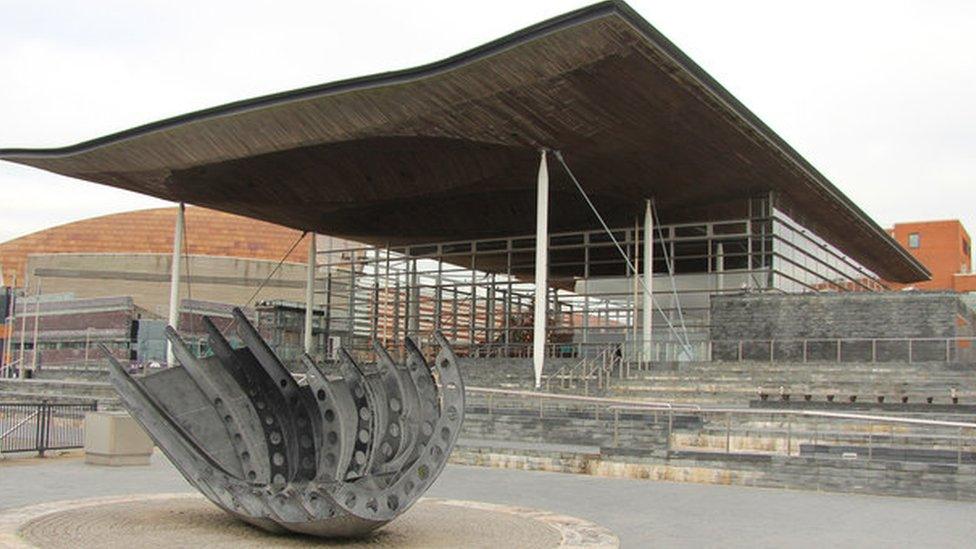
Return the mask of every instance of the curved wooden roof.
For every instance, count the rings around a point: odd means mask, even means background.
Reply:
[[[642,198],[654,196],[665,223],[690,208],[708,208],[717,216],[730,199],[772,190],[795,206],[792,214],[883,278],[906,282],[927,278],[927,271],[823,176],[708,75],[624,3],[613,0],[568,13],[451,58],[427,66],[344,81],[243,101],[177,117],[62,149],[0,151],[0,158],[70,176],[176,201],[183,201],[290,226],[371,243],[405,243],[528,233],[533,232],[537,151],[541,148],[559,149],[611,225],[629,226],[642,209]],[[553,231],[595,228],[595,221],[560,169],[552,168],[550,225]]]

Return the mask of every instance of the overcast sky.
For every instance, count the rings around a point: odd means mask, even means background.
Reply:
[[[64,146],[163,118],[240,99],[365,74],[414,66],[448,56],[590,2],[545,0],[439,1],[181,1],[0,0],[0,148]],[[726,1],[632,0],[631,5],[767,123],[884,227],[896,221],[959,218],[976,233],[976,1]],[[0,162],[0,242],[54,225],[97,215],[166,204],[156,199]]]

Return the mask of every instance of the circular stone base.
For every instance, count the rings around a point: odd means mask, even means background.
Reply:
[[[149,546],[218,547],[241,549],[252,547],[296,547],[314,544],[323,546],[338,545],[349,548],[370,547],[481,547],[495,549],[502,547],[618,547],[618,540],[611,532],[590,522],[537,510],[475,502],[424,498],[401,516],[365,538],[353,540],[338,540],[271,534],[245,524],[228,515],[200,496],[189,494],[166,494],[92,499],[38,505],[0,513],[0,546],[51,548],[73,547],[125,548]]]

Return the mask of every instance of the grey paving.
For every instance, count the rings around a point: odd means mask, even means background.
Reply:
[[[870,547],[913,546],[972,547],[976,541],[976,504],[935,500],[830,494],[725,486],[700,485],[603,478],[577,475],[492,469],[449,465],[428,494],[432,496],[535,507],[589,519],[613,530],[620,537],[623,547],[783,547]],[[114,468],[87,466],[79,459],[19,460],[0,461],[0,509],[57,500],[120,494],[193,491],[165,459],[156,456],[150,467]]]

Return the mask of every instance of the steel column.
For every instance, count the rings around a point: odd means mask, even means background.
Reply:
[[[537,181],[537,208],[535,254],[535,298],[533,348],[533,357],[535,380],[535,387],[540,388],[545,355],[546,329],[547,279],[548,225],[548,188],[549,184],[548,177],[546,151],[542,150]]]
[[[312,355],[313,349],[313,330],[314,304],[314,286],[317,258],[316,237],[315,233],[311,232],[307,234],[309,239],[308,246],[307,273],[306,282],[304,332],[304,350],[306,354]]]
[[[653,348],[653,240],[654,220],[652,210],[652,202],[649,198],[645,203],[644,229],[643,272],[645,286],[643,294],[643,331],[642,335],[644,347],[642,360],[650,363]]]
[[[169,302],[169,313],[168,324],[175,330],[179,330],[179,293],[182,252],[184,236],[185,214],[185,204],[181,202],[178,207],[174,233],[173,248],[171,270],[171,280]],[[172,343],[167,342],[167,363],[169,367],[176,366],[176,361]]]

